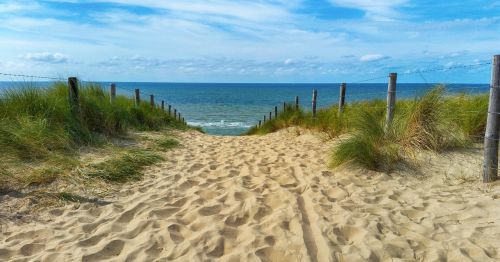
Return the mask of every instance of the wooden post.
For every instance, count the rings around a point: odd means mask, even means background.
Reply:
[[[262,122],[260,119],[259,122],[258,126],[260,129]]]
[[[174,109],[174,119],[176,119],[177,115],[177,109]]]
[[[114,103],[116,96],[116,86],[113,82],[110,86],[110,102],[113,103]]]
[[[138,106],[140,105],[140,91],[139,89],[135,89],[135,105]]]
[[[297,111],[299,108],[299,96],[296,96],[295,99],[295,107]]]
[[[269,120],[272,120],[272,112],[269,112]]]
[[[161,109],[164,110],[165,108],[165,104],[163,99],[161,102]]]
[[[178,120],[181,121],[181,113],[179,111],[178,116]]]
[[[155,105],[154,95],[150,95],[150,104],[152,109],[154,109]]]
[[[313,90],[312,101],[312,112],[313,118],[316,118],[316,109],[317,103],[316,105],[317,101],[317,90]]]
[[[397,73],[391,73],[389,76],[389,80],[387,98],[387,103],[386,122],[385,126],[386,130],[387,130],[391,124],[394,116],[394,112],[396,100],[396,91],[397,77]]]
[[[277,118],[278,114],[278,106],[275,106],[275,111],[274,109],[275,114],[275,118]]]
[[[342,83],[340,87],[339,94],[339,107],[338,109],[339,113],[342,113],[344,108],[345,102],[346,84],[347,83]]]
[[[264,115],[263,123],[266,123],[266,115]]]
[[[286,102],[283,102],[283,112],[285,112],[287,108],[286,109],[287,105]]]
[[[168,105],[168,115],[171,116],[171,105]]]
[[[68,78],[69,98],[69,103],[71,114],[72,112],[73,117],[78,118],[80,113],[79,106],[79,98],[78,81],[76,77],[70,77]]]
[[[499,133],[500,101],[500,55],[495,55],[493,58],[489,103],[486,128],[484,140],[484,152],[483,175],[483,182],[486,183],[492,182],[496,180],[498,175],[498,160],[499,138]]]

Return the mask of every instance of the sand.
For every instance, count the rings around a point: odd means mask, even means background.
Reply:
[[[2,221],[0,240],[0,260],[70,261],[285,261],[500,261],[500,190],[496,184],[484,186],[479,183],[481,150],[439,156],[424,155],[420,175],[413,171],[388,174],[369,172],[354,168],[328,169],[328,155],[335,142],[326,142],[312,134],[302,134],[289,129],[261,137],[218,137],[189,132],[179,134],[184,147],[165,153],[166,161],[147,171],[146,177],[142,182],[126,185],[114,198],[104,199],[99,206],[93,203],[73,204],[47,210],[39,221]]]

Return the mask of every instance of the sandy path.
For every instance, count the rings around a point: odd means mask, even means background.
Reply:
[[[46,222],[1,225],[3,233],[0,237],[0,260],[85,261],[109,260],[118,261],[164,261],[168,260],[191,261],[260,261],[422,261],[492,261],[500,259],[500,199],[500,192],[493,187],[486,193],[469,185],[449,186],[439,182],[395,175],[365,174],[359,171],[329,171],[326,165],[330,145],[311,135],[298,136],[293,132],[283,131],[262,137],[214,137],[191,132],[181,134],[185,147],[166,153],[167,161],[149,171],[146,179],[141,183],[125,187],[109,205],[80,204],[50,211]]]

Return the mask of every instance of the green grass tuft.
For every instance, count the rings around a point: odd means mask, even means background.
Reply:
[[[142,150],[132,150],[127,152],[126,152],[100,163],[89,166],[88,171],[84,173],[91,177],[97,177],[112,182],[118,182],[122,183],[124,182],[140,180],[143,176],[141,172],[140,172],[144,167],[152,165],[164,159],[157,154],[150,151]]]
[[[176,140],[171,138],[164,138],[157,142],[158,147],[159,147],[163,150],[169,150],[173,148],[177,147],[180,145],[179,141]]]
[[[332,157],[332,166],[334,167],[348,163],[354,163],[373,170],[391,170],[400,159],[399,146],[395,141],[393,132],[385,132],[385,128],[381,117],[369,112],[364,111],[353,127],[354,131],[352,136],[342,141],[338,147],[336,147]]]
[[[306,112],[301,109],[292,108],[288,111],[282,112],[278,117],[267,122],[260,127],[253,127],[246,134],[267,134],[291,126],[297,126],[325,133],[331,138],[335,138],[343,134],[350,134],[349,138],[341,142],[334,152],[331,165],[336,166],[346,163],[357,163],[370,169],[379,170],[390,170],[407,155],[416,150],[426,150],[441,151],[456,148],[463,148],[480,139],[484,132],[486,124],[486,115],[488,107],[488,94],[475,95],[465,94],[446,95],[446,90],[444,86],[437,86],[415,99],[401,99],[396,104],[394,123],[386,130],[382,125],[385,118],[386,102],[382,100],[359,101],[345,105],[343,113],[339,114],[337,105],[331,107],[318,110],[315,119],[310,112]]]
[[[399,126],[395,125],[400,128],[398,140],[404,148],[440,151],[450,148],[459,147],[466,143],[466,139],[460,127],[449,118],[444,97],[445,91],[444,86],[437,86],[437,87],[425,93],[422,97],[418,98],[413,102],[409,102],[399,113]]]

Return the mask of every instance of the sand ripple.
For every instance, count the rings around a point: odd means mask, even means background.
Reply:
[[[498,191],[495,186],[486,192],[464,185],[447,185],[431,179],[423,180],[414,177],[373,173],[366,174],[358,170],[342,170],[332,171],[327,168],[327,156],[332,145],[310,135],[297,136],[295,132],[283,131],[262,137],[216,137],[190,132],[180,134],[186,147],[166,153],[167,161],[148,171],[149,175],[142,183],[126,186],[116,199],[106,199],[112,203],[105,205],[86,204],[74,205],[48,211],[49,221],[35,223],[3,224],[0,239],[0,260],[67,261],[164,261],[168,260],[191,261],[433,261],[500,261],[500,213]]]

